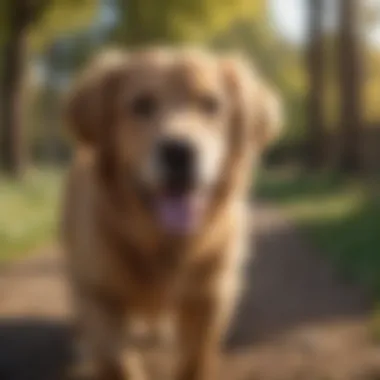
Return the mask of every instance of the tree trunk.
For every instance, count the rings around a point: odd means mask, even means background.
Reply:
[[[360,158],[359,154],[361,131],[361,75],[359,41],[359,6],[360,1],[352,0],[340,0],[339,47],[339,62],[338,66],[340,85],[341,111],[341,137],[342,147],[340,161],[340,167],[343,171],[350,172],[357,172],[360,168]]]
[[[323,43],[323,0],[309,0],[309,43],[307,53],[307,62],[309,77],[309,92],[308,96],[309,120],[309,129],[308,146],[309,164],[313,167],[319,167],[323,165],[325,160],[325,143],[324,120],[323,107],[324,85],[324,62],[323,58],[324,54]]]
[[[5,49],[4,61],[2,77],[3,81],[1,88],[2,92],[1,127],[2,131],[1,162],[5,173],[14,177],[21,177],[24,167],[24,149],[22,121],[23,114],[22,109],[23,84],[25,71],[26,37],[27,39],[26,21],[25,14],[20,11],[20,6],[17,1],[10,7],[9,22],[10,26],[9,37]]]
[[[59,131],[58,114],[59,114],[57,102],[57,98],[58,96],[56,86],[57,86],[56,79],[56,75],[57,65],[59,65],[59,51],[57,43],[54,43],[48,47],[46,54],[46,75],[45,90],[43,95],[44,101],[44,113],[43,117],[44,131],[44,158],[46,162],[51,165],[56,165],[59,161]]]

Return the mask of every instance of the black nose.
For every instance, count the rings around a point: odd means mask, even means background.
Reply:
[[[181,140],[170,140],[161,143],[159,150],[159,158],[163,171],[165,187],[169,190],[174,191],[184,191],[189,189],[194,183],[195,159],[195,154],[193,146],[189,142]]]

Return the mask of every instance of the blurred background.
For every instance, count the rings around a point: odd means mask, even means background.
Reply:
[[[297,265],[315,250],[328,268],[332,267],[339,277],[332,290],[347,282],[363,288],[371,300],[371,319],[377,320],[371,334],[380,342],[380,314],[376,305],[380,298],[380,0],[52,0],[0,0],[0,269],[22,258],[38,254],[56,241],[56,229],[61,182],[70,157],[70,142],[62,124],[61,109],[62,99],[75,73],[100,49],[108,45],[132,46],[148,44],[174,44],[192,43],[214,48],[244,52],[279,89],[286,107],[286,125],[283,136],[266,155],[256,194],[259,200],[280,213],[274,220],[287,219],[299,232],[297,241],[304,239],[308,245],[293,249],[290,241],[280,234],[275,239],[280,250],[296,251],[300,254],[292,259]],[[320,305],[335,304],[329,297],[330,287],[319,293]],[[316,283],[321,290],[326,285],[321,268],[316,263]],[[350,290],[337,300],[356,298]],[[295,310],[293,314],[295,324],[301,312]],[[269,317],[282,310],[267,310]],[[301,291],[305,277],[297,283]],[[0,304],[0,315],[7,310]],[[277,292],[283,285],[279,284],[272,292]],[[26,287],[38,283],[33,279]]]
[[[286,109],[286,125],[283,136],[267,153],[256,192],[259,202],[271,206],[263,211],[268,236],[263,250],[267,258],[267,278],[276,281],[270,289],[266,278],[260,277],[264,284],[260,289],[273,306],[260,302],[262,326],[274,332],[273,316],[277,314],[280,327],[287,321],[298,325],[308,312],[316,318],[358,315],[356,306],[347,306],[348,300],[358,300],[359,305],[368,295],[371,300],[370,312],[365,306],[358,308],[363,315],[375,320],[370,341],[380,341],[380,314],[376,305],[380,298],[380,0],[29,0],[0,0],[0,268],[42,252],[56,240],[56,229],[61,182],[70,157],[70,142],[62,124],[61,109],[62,99],[74,75],[91,56],[107,45],[131,46],[149,44],[199,44],[210,48],[243,51],[280,90]],[[47,259],[42,259],[39,271],[25,272],[12,280],[0,276],[12,294],[31,294],[28,306],[15,296],[1,299],[0,316],[15,310],[22,315],[40,310],[42,304],[48,307],[41,294],[52,291],[50,283],[38,282],[44,276],[56,276]],[[279,221],[285,219],[298,231],[294,241],[285,236],[294,236]],[[347,283],[363,288],[365,297],[352,288],[341,288]],[[333,280],[326,280],[326,268],[333,268]],[[276,234],[272,227],[278,224],[285,231]],[[287,305],[293,305],[297,296],[299,305],[290,311]],[[13,331],[6,323],[0,333]],[[289,255],[277,256],[273,253],[283,251]],[[260,312],[251,316],[260,322]],[[17,377],[2,377],[0,359],[0,377],[12,380]],[[14,279],[20,285],[14,293]],[[353,338],[357,331],[350,329]],[[306,294],[314,286],[314,293]]]
[[[91,56],[104,46],[118,44],[126,47],[148,43],[169,44],[194,43],[216,48],[242,51],[254,60],[267,77],[279,88],[286,106],[286,128],[282,138],[266,157],[268,170],[263,173],[259,188],[259,194],[282,205],[291,216],[347,272],[370,284],[380,296],[380,238],[377,233],[380,224],[379,193],[380,153],[380,0],[374,0],[146,0],[2,0],[0,6],[0,168],[0,257],[2,261],[32,250],[54,236],[57,197],[62,170],[70,157],[70,145],[63,128],[60,110],[61,100],[73,75]]]

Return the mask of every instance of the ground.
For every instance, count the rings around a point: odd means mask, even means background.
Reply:
[[[219,380],[380,380],[380,347],[373,338],[370,331],[372,309],[371,300],[365,290],[341,279],[325,259],[308,245],[297,231],[276,208],[266,204],[259,204],[253,212],[256,247],[256,257],[247,268],[247,286],[227,343],[221,373]],[[67,319],[70,313],[61,262],[58,249],[49,249],[45,252],[4,268],[0,274],[0,380],[60,380],[70,359],[70,337]],[[166,379],[165,372],[170,362],[170,353],[164,352],[148,356],[148,364],[156,379]]]

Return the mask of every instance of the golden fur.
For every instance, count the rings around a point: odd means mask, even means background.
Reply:
[[[258,75],[239,59],[217,56],[205,52],[190,50],[151,49],[129,54],[119,51],[103,54],[91,64],[80,77],[69,98],[67,109],[68,125],[76,138],[76,152],[68,178],[64,205],[63,238],[76,311],[78,326],[96,366],[96,375],[99,380],[126,379],[138,380],[143,377],[136,364],[128,360],[123,372],[120,362],[121,351],[125,351],[132,356],[134,349],[127,327],[138,317],[154,327],[163,317],[170,317],[174,324],[181,355],[176,380],[211,380],[216,370],[219,346],[231,314],[241,281],[240,270],[248,243],[247,200],[253,167],[265,146],[279,133],[281,117],[278,99]],[[134,128],[135,121],[124,110],[125,105],[146,85],[161,101],[186,96],[186,107],[192,110],[182,120],[176,133],[190,133],[186,122],[192,121],[191,133],[193,139],[202,138],[206,144],[212,144],[218,139],[224,147],[222,170],[208,207],[206,220],[200,232],[193,236],[180,238],[165,236],[151,215],[133,182],[132,175],[140,171],[154,131],[145,125]],[[222,109],[217,121],[205,120],[196,106],[197,97],[205,92],[216,91],[222,100]],[[203,123],[210,124],[210,128],[224,128],[224,133],[195,127]],[[207,133],[215,133],[208,141]],[[162,123],[162,116],[153,123]]]

